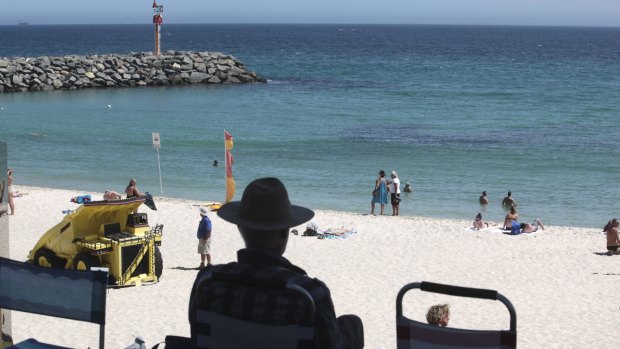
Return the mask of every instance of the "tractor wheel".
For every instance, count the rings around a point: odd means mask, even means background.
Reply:
[[[158,279],[161,277],[163,270],[163,258],[159,249],[158,246],[154,246],[155,250],[154,249],[155,265],[155,273]]]
[[[64,266],[63,260],[55,255],[52,251],[46,248],[41,248],[35,253],[34,260],[34,264],[40,266],[50,268],[62,269]]]
[[[78,270],[90,270],[91,267],[100,267],[101,263],[98,257],[95,256],[88,253],[80,253],[73,259],[73,269]]]

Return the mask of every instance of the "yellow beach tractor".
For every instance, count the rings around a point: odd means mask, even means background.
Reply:
[[[109,267],[110,286],[128,286],[157,282],[163,271],[163,260],[158,247],[161,243],[163,225],[149,226],[146,213],[136,213],[137,209],[144,204],[156,210],[152,197],[149,195],[121,200],[85,202],[73,212],[66,214],[62,221],[44,234],[30,252],[28,257],[34,264],[46,267],[85,270],[95,267]]]

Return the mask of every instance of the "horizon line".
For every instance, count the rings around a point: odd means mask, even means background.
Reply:
[[[303,23],[278,22],[268,23],[263,23],[259,22],[255,23],[236,22],[218,23],[181,22],[180,22],[163,23],[162,26],[171,25],[293,25],[317,25],[334,26],[336,25],[349,26],[439,26],[496,27],[537,27],[560,28],[620,28],[620,25],[579,25],[553,24],[464,24],[452,23],[448,24],[428,23],[315,23],[311,22]],[[0,24],[1,27],[15,26],[19,27],[36,26],[103,26],[126,25],[152,25],[152,23],[31,23],[24,21],[13,24]],[[23,23],[27,23],[25,26]]]

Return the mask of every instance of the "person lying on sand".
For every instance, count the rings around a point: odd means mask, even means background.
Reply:
[[[614,218],[605,226],[604,230],[607,236],[607,254],[609,255],[616,254],[620,254],[619,248],[620,244],[620,240],[618,227],[620,223],[618,219]]]
[[[103,196],[103,200],[118,200],[122,199],[122,195],[117,192],[113,191],[105,191]]]
[[[537,218],[533,224],[525,223],[521,223],[520,225],[521,233],[532,233],[538,231],[539,227],[543,230],[545,229],[545,228],[541,221]]]

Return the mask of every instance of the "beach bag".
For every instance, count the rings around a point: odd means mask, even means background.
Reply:
[[[516,235],[521,234],[520,223],[513,221],[512,223],[511,232],[510,234],[512,235]]]

